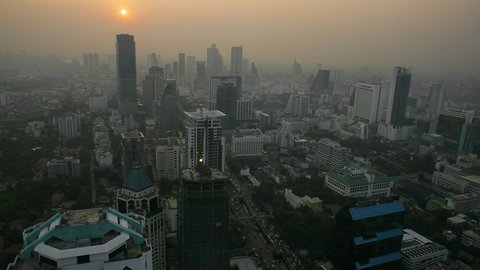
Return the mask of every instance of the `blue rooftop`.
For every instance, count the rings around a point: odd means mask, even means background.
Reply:
[[[368,206],[362,207],[358,207],[350,208],[349,211],[353,221],[359,220],[385,215],[403,212],[406,211],[402,202],[397,200],[395,201]]]
[[[365,239],[362,236],[354,237],[354,244],[357,246],[388,239],[396,237],[400,237],[403,236],[403,230],[399,228],[394,229],[381,232],[377,232],[374,237]]]
[[[401,260],[402,258],[400,252],[396,252],[388,254],[372,258],[369,259],[368,263],[362,264],[361,264],[357,262],[355,263],[355,267],[357,270],[366,269],[376,266],[392,262]]]
[[[132,168],[123,184],[123,187],[130,190],[135,191],[140,191],[152,186],[152,182],[150,179],[146,174],[144,169],[142,168]]]

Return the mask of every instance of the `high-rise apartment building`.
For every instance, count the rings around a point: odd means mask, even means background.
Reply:
[[[382,88],[380,84],[358,82],[355,89],[354,108],[354,117],[366,121],[371,124],[377,122],[380,118],[380,106],[381,108],[380,100],[381,92]]]
[[[185,270],[224,270],[229,269],[229,194],[227,185],[228,179],[224,174],[217,170],[202,166],[199,166],[195,169],[190,169],[183,171],[182,178],[178,195],[178,228],[180,269]]]
[[[47,168],[48,178],[52,179],[57,178],[62,176],[67,177],[80,177],[80,160],[72,157],[66,157],[62,159],[53,159],[47,162]]]
[[[122,169],[123,179],[127,178],[130,171],[134,168],[138,167],[143,168],[145,165],[145,149],[144,136],[139,130],[135,130],[131,132],[122,133],[121,136],[122,162]]]
[[[254,117],[253,104],[252,100],[245,99],[243,100],[237,100],[237,104],[236,109],[237,107],[237,113],[236,117],[237,121],[248,120],[252,120]]]
[[[201,110],[196,112],[185,112],[186,116],[186,164],[187,168],[194,168],[200,164],[207,166],[207,167],[224,171],[225,163],[225,138],[221,136],[222,132],[222,128],[221,119],[226,116],[223,112],[217,110],[213,111],[203,111]]]
[[[134,166],[129,172],[127,177],[124,181],[121,189],[117,193],[116,207],[120,213],[126,214],[138,220],[142,224],[145,239],[149,242],[152,248],[152,269],[159,270],[166,270],[166,245],[165,240],[166,234],[165,230],[166,224],[166,214],[162,207],[163,204],[160,199],[158,187],[154,185],[148,176],[146,175],[144,167],[138,166]]]
[[[411,79],[412,75],[409,69],[405,67],[396,66],[393,70],[392,78],[391,82],[390,89],[386,119],[386,123],[395,127],[404,126],[405,124],[406,112],[410,87]]]
[[[293,116],[297,117],[302,118],[310,114],[310,98],[308,95],[300,94],[291,94],[289,98],[285,112]]]
[[[117,98],[119,111],[123,115],[135,114],[137,110],[137,93],[136,89],[137,85],[136,78],[136,64],[135,43],[133,35],[125,34],[118,34],[116,44],[117,68]]]
[[[230,72],[236,76],[242,76],[243,64],[243,47],[241,46],[233,46],[231,49],[231,65]]]
[[[80,135],[81,127],[80,116],[75,113],[68,112],[64,114],[63,115],[56,118],[58,130],[61,137],[65,139],[70,139],[81,136]]]
[[[331,140],[327,138],[321,138],[313,148],[313,154],[309,155],[307,159],[312,166],[317,167],[322,167],[328,169],[339,169],[343,167],[347,162],[351,155],[350,153],[350,149],[342,146],[337,142]]]
[[[181,162],[182,152],[181,146],[177,142],[177,138],[161,138],[155,148],[155,164],[153,173],[154,179],[158,181],[163,179],[174,180],[179,179],[180,175]]]

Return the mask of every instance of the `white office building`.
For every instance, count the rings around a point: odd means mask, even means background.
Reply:
[[[231,152],[232,152],[232,156],[236,157],[240,157],[257,156],[263,155],[263,147],[265,143],[269,141],[266,135],[262,134],[261,130],[240,130],[238,134],[232,136],[232,144],[231,142],[232,147]]]
[[[180,175],[181,157],[181,146],[176,144],[176,138],[164,138],[161,144],[157,145],[155,149],[155,165],[153,173],[155,181],[158,181],[162,179],[167,179],[172,180],[179,179]]]
[[[237,103],[237,120],[252,120],[254,117],[253,109],[251,100],[238,100]]]
[[[152,250],[150,245],[143,235],[143,229],[139,222],[126,215],[122,214],[111,208],[98,208],[58,213],[46,221],[33,226],[24,230],[23,235],[24,245],[14,262],[7,266],[7,270],[26,270],[49,269],[74,270],[116,270],[120,269],[153,270],[152,259]]]
[[[327,138],[321,138],[313,147],[313,154],[308,155],[307,160],[311,166],[316,167],[322,167],[327,169],[331,169],[342,168],[347,162],[350,157],[350,149],[342,146],[337,142],[331,140]]]
[[[354,117],[366,121],[371,124],[376,123],[380,118],[380,99],[382,88],[383,87],[379,84],[359,82],[356,85],[354,107]]]

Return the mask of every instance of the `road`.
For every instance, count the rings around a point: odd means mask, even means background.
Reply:
[[[260,209],[253,199],[252,194],[251,187],[246,184],[242,184],[240,180],[232,176],[232,183],[236,196],[232,201],[232,213],[233,217],[240,221],[245,227],[245,232],[248,244],[261,259],[266,269],[297,270],[304,269],[296,255],[280,237],[277,228],[266,219],[269,215]]]

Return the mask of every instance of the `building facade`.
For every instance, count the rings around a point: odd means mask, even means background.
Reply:
[[[225,117],[225,114],[217,110],[215,111],[207,111],[185,112],[186,118],[186,164],[187,168],[194,168],[200,164],[223,171],[225,168],[225,138],[221,136],[222,129],[221,118]]]
[[[403,222],[405,210],[403,203],[397,200],[389,201],[375,201],[359,203],[350,207],[346,207],[339,211],[336,217],[336,223],[330,235],[332,245],[327,252],[327,256],[335,265],[339,269],[350,270],[367,269],[376,270],[391,269],[398,270],[402,269],[401,263],[402,259],[401,251],[403,232]]]
[[[121,213],[129,215],[139,221],[142,225],[145,237],[152,247],[152,269],[161,270],[166,270],[166,257],[165,228],[166,224],[165,219],[165,213],[162,206],[163,204],[160,199],[158,187],[154,186],[150,179],[146,174],[144,168],[136,167],[131,169],[120,190],[117,191],[116,206],[117,210]]]
[[[47,162],[47,168],[48,178],[53,179],[58,178],[62,176],[69,177],[80,177],[80,160],[72,157],[66,157],[62,159],[53,159]]]
[[[322,167],[328,169],[338,169],[343,167],[347,162],[350,157],[350,149],[342,146],[337,142],[331,140],[327,138],[322,138],[317,142],[313,148],[313,154],[309,155],[307,159],[312,167]]]
[[[152,250],[150,244],[144,237],[141,223],[111,208],[96,208],[58,213],[46,221],[25,229],[23,233],[24,246],[13,263],[7,265],[7,270],[65,269],[119,270],[124,269],[153,270],[152,259]]]
[[[133,35],[125,34],[118,34],[116,40],[117,74],[117,98],[119,111],[123,115],[135,114],[137,110],[137,93],[136,86],[137,88],[136,73],[136,60],[135,43]]]
[[[79,115],[75,113],[68,112],[63,115],[59,117],[57,117],[57,126],[61,137],[68,140],[80,136],[81,127],[81,123]]]
[[[196,170],[190,169],[183,171],[180,189],[178,195],[178,225],[180,269],[185,270],[224,270],[229,269],[229,250],[228,246],[229,238],[229,196],[227,184],[228,179],[224,174],[217,170],[213,169],[211,170],[206,167],[200,167]]]
[[[396,66],[393,70],[392,78],[390,88],[390,92],[388,101],[388,105],[386,123],[395,127],[401,126],[405,125],[406,112],[411,81],[411,74],[409,69],[405,67]]]
[[[354,117],[366,121],[371,124],[376,123],[380,118],[380,109],[381,105],[380,102],[380,98],[382,87],[380,84],[357,82],[355,90],[355,96],[353,113]]]

